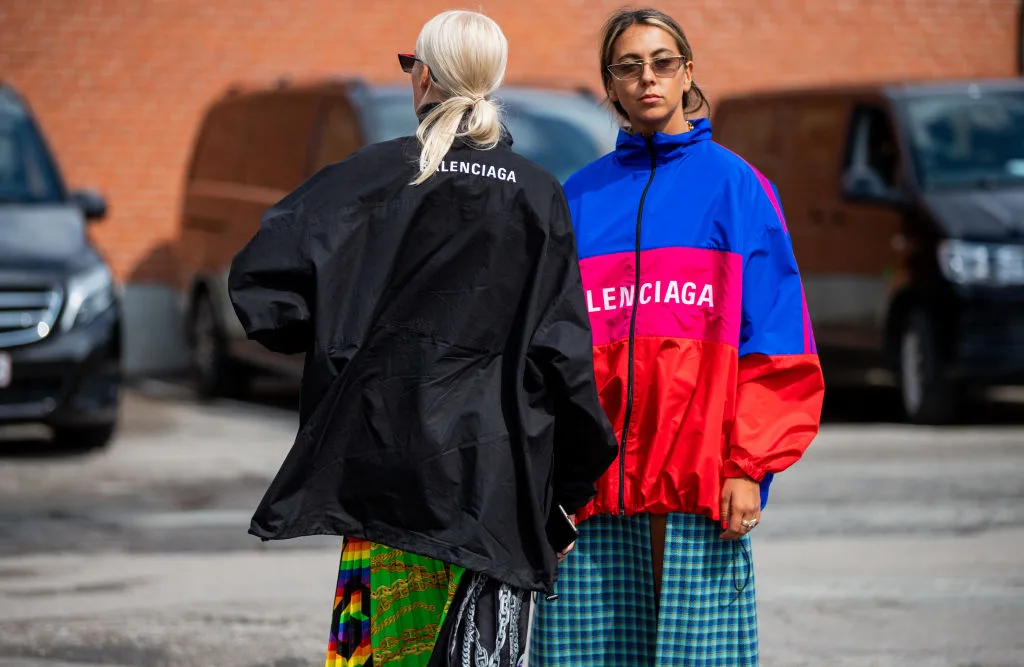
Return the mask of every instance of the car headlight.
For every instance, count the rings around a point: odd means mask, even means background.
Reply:
[[[93,268],[72,276],[68,282],[66,305],[61,321],[61,329],[66,331],[77,325],[86,325],[106,310],[114,303],[115,297],[114,281],[108,268],[102,264]]]
[[[939,244],[939,263],[944,276],[952,282],[965,285],[1024,285],[1024,245],[1008,245],[975,243],[956,240],[950,240]]]

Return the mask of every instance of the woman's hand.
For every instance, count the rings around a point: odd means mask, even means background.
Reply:
[[[572,551],[575,546],[575,541],[563,550],[557,553],[558,562],[561,563],[568,554]]]
[[[741,478],[728,478],[724,481],[721,500],[721,517],[723,528],[720,538],[727,540],[735,540],[747,534],[760,520],[760,484],[749,477]]]

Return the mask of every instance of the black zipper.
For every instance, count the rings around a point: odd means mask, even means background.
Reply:
[[[627,398],[620,449],[619,462],[620,481],[619,494],[619,515],[625,515],[625,464],[626,446],[633,406],[634,378],[635,328],[637,310],[639,305],[641,272],[640,267],[642,220],[644,203],[656,171],[656,153],[651,139],[645,137],[645,141],[651,154],[651,172],[640,199],[636,224],[635,263],[635,279],[633,301],[631,313],[628,343],[628,367]]]

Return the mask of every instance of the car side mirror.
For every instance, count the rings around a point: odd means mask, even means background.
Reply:
[[[107,205],[103,196],[95,191],[87,189],[78,189],[70,192],[70,201],[81,209],[84,216],[87,221],[97,221],[102,219],[106,216],[107,210]]]

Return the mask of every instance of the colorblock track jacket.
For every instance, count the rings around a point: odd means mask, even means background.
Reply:
[[[747,476],[760,483],[763,507],[772,477],[798,460],[818,432],[824,385],[801,281],[777,189],[744,159],[712,141],[710,121],[700,118],[691,131],[677,135],[655,134],[649,138],[620,131],[616,150],[575,173],[564,185],[575,229],[588,313],[593,331],[595,364],[601,402],[617,432],[619,457],[598,483],[598,496],[577,514],[579,521],[599,513],[699,513],[720,521],[720,493],[725,478]]]

